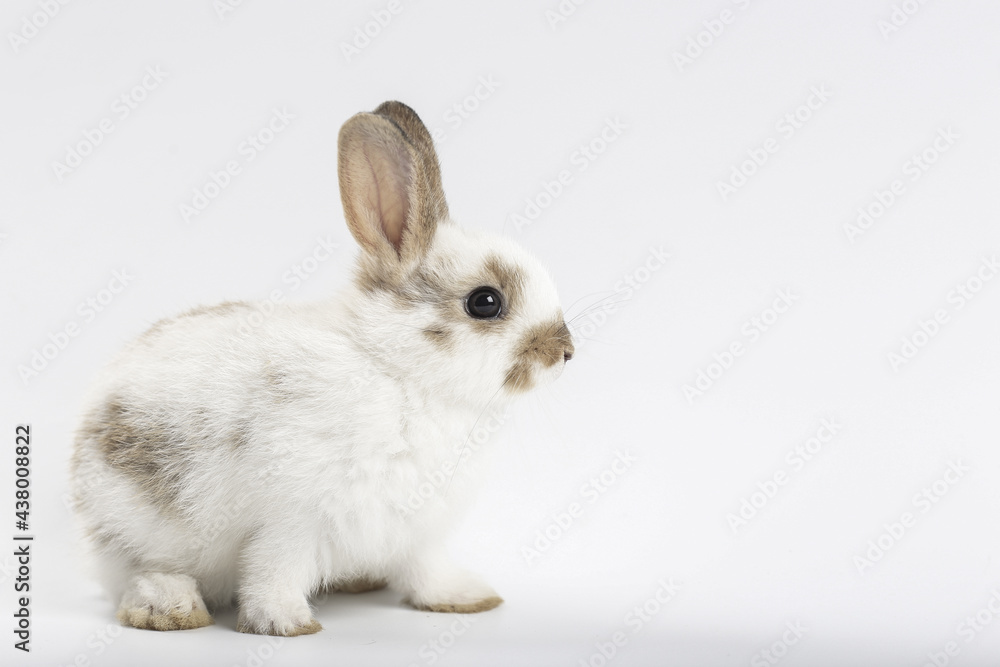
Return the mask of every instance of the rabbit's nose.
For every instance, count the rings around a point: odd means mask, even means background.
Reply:
[[[556,337],[559,341],[559,342],[564,344],[563,349],[563,364],[573,358],[573,353],[577,351],[573,344],[573,337],[570,333],[565,321],[565,320],[559,323],[559,327],[556,331]]]
[[[560,342],[564,342],[564,352],[563,354],[564,362],[567,362],[572,359],[575,352],[575,348],[572,341],[572,337],[566,324],[565,321],[561,322],[556,335],[560,338]]]

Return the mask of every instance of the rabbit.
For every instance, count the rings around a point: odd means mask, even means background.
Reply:
[[[224,302],[160,321],[135,340],[99,375],[85,404],[71,459],[73,507],[95,558],[99,577],[118,606],[117,617],[124,626],[160,630],[193,629],[214,623],[210,610],[236,604],[238,632],[295,637],[320,631],[309,599],[323,590],[363,591],[388,585],[416,610],[469,613],[488,611],[503,601],[486,582],[450,561],[443,542],[482,476],[481,456],[468,456],[468,440],[481,416],[558,377],[575,352],[552,279],[540,262],[510,239],[462,228],[450,219],[432,136],[413,109],[393,100],[347,120],[338,136],[338,179],[346,223],[361,250],[352,282],[331,298],[314,303],[279,302],[266,309],[244,302]]]

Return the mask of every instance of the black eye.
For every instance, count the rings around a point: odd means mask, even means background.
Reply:
[[[466,309],[469,315],[478,319],[488,319],[498,317],[501,313],[502,309],[501,298],[499,293],[495,289],[487,287],[479,287],[472,291],[466,299]]]

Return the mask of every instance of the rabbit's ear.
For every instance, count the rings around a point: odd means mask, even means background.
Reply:
[[[397,275],[401,269],[404,273],[422,258],[430,244],[440,217],[447,212],[440,181],[440,175],[429,134],[414,112],[400,103],[389,103],[392,116],[380,113],[360,113],[348,120],[340,130],[338,165],[340,191],[348,227],[361,246],[381,267]],[[394,117],[399,117],[417,138],[410,138]]]
[[[399,101],[387,101],[378,106],[373,113],[386,117],[395,123],[418,152],[428,188],[428,204],[434,217],[440,221],[448,218],[448,209],[442,185],[439,163],[430,132],[413,109]]]

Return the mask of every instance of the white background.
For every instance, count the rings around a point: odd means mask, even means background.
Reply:
[[[430,665],[603,665],[600,648],[621,631],[613,665],[764,665],[766,648],[785,665],[925,665],[995,666],[1000,658],[1000,569],[1000,458],[997,436],[1000,360],[1000,281],[976,274],[1000,249],[996,196],[1000,162],[1000,10],[995,3],[897,2],[890,1],[586,2],[563,21],[551,21],[558,2],[401,2],[399,12],[354,55],[343,50],[387,3],[247,2],[220,16],[211,0],[150,3],[102,0],[68,3],[25,43],[10,43],[42,6],[38,0],[4,2],[0,74],[0,273],[3,287],[2,540],[13,533],[13,428],[29,422],[33,430],[32,654],[12,649],[12,547],[1,549],[3,665]],[[580,352],[557,383],[522,400],[491,442],[497,466],[455,540],[457,557],[486,575],[507,602],[463,627],[452,617],[408,610],[392,592],[328,599],[317,606],[324,632],[280,643],[235,632],[232,612],[207,629],[163,634],[116,627],[112,607],[82,565],[64,498],[73,427],[88,380],[125,342],[161,317],[222,299],[259,299],[276,289],[294,301],[326,295],[348,280],[356,248],[343,223],[336,181],[336,137],[341,122],[388,99],[403,100],[444,136],[437,143],[452,214],[462,224],[515,237],[549,265],[577,331]],[[242,169],[200,214],[185,222],[179,210],[231,159]],[[282,277],[328,235],[340,248],[296,289]],[[53,166],[107,117],[115,128],[61,180]],[[267,124],[277,108],[295,117],[251,162],[238,147]],[[70,323],[80,331],[26,382],[18,370]],[[785,456],[816,434],[823,418],[841,427],[800,469]],[[78,307],[124,269],[132,279],[92,318]],[[635,460],[603,493],[582,496],[582,487],[610,467],[618,451]],[[166,75],[124,119],[116,100],[142,82],[148,67]],[[898,179],[895,199],[864,231],[848,234],[860,207],[874,207]],[[540,196],[563,169],[572,179],[553,201]],[[781,289],[795,299],[775,323],[768,311]],[[576,501],[583,513],[564,531],[551,524]],[[529,198],[547,206],[527,225],[516,223]],[[701,396],[685,397],[700,371],[716,376]],[[648,272],[651,247],[671,254],[666,266]],[[760,506],[744,525],[732,526],[744,500]],[[609,121],[625,125],[610,144],[597,139]],[[734,168],[754,173],[724,198]],[[904,337],[920,347],[894,369]],[[664,605],[655,600],[662,580],[678,589]],[[756,316],[771,322],[755,341],[747,334]],[[894,538],[885,531],[909,512],[913,520]],[[526,557],[546,528],[556,539]],[[632,609],[644,605],[655,612],[639,624]],[[593,142],[596,160],[581,160],[580,147]],[[724,352],[736,341],[744,352],[729,363]],[[943,482],[951,463],[968,471]],[[799,113],[793,133],[781,119]]]

